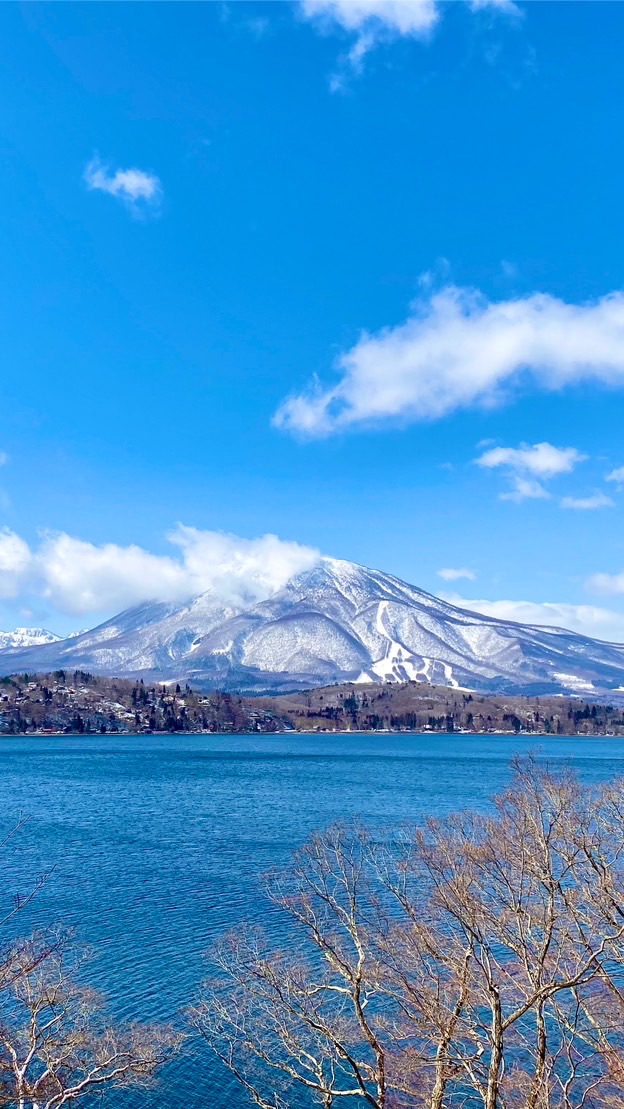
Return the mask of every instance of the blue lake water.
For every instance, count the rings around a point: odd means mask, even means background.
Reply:
[[[122,737],[4,738],[0,741],[0,812],[7,831],[22,811],[33,819],[4,852],[3,898],[28,890],[30,879],[54,866],[50,881],[19,919],[20,931],[56,922],[72,925],[81,939],[94,946],[96,956],[88,968],[89,981],[108,993],[112,1011],[126,1019],[171,1020],[190,1002],[206,970],[203,954],[217,935],[244,920],[271,924],[269,907],[262,897],[260,875],[273,865],[284,863],[310,832],[341,818],[358,817],[370,825],[386,826],[467,806],[485,807],[491,794],[507,784],[512,754],[530,750],[554,764],[571,763],[587,783],[624,775],[624,740],[610,738],[383,735],[131,736]],[[235,1109],[247,1102],[202,1046],[192,1042],[150,1093],[109,1095],[105,1102],[117,1107]]]

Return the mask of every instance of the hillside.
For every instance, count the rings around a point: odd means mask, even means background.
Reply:
[[[321,558],[313,568],[295,576],[269,598],[258,603],[226,602],[209,592],[181,604],[153,602],[131,608],[91,630],[57,642],[0,649],[0,673],[47,672],[61,669],[140,679],[152,685],[171,680],[199,688],[218,688],[241,692],[283,692],[349,681],[380,683],[414,681],[440,686],[510,694],[575,693],[587,697],[617,696],[624,688],[624,647],[557,628],[507,622],[462,609],[383,572],[336,559]]]
[[[478,733],[497,732],[527,733],[532,734],[624,734],[624,709],[620,706],[593,703],[575,698],[556,696],[505,696],[471,693],[409,682],[401,685],[353,684],[329,687],[273,698],[258,698],[256,703],[266,711],[279,712],[299,731],[391,730],[450,732],[463,731]]]
[[[45,674],[24,674],[0,679],[0,735],[61,733],[74,734],[157,732],[194,732],[361,731],[507,732],[545,734],[624,735],[624,711],[616,706],[562,697],[515,697],[468,693],[420,683],[333,686],[277,697],[245,697],[219,692],[206,693],[172,683],[167,686],[93,676],[87,672],[57,672]]]
[[[0,678],[0,735],[33,733],[182,732],[212,731],[221,732],[274,731],[283,729],[286,723],[276,710],[224,693],[199,693],[186,686],[149,686],[142,682],[97,677],[82,671],[66,672],[61,670],[53,673],[34,675],[26,674]]]

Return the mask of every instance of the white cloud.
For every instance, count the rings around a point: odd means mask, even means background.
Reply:
[[[439,0],[301,0],[300,9],[304,17],[324,31],[338,28],[353,37],[353,43],[345,60],[356,70],[360,68],[364,56],[383,42],[402,37],[421,39],[427,38],[441,18],[443,7]],[[519,10],[511,0],[467,0],[466,6],[473,11],[489,7],[510,13],[519,14]],[[331,86],[335,89],[340,88],[340,78],[335,78]]]
[[[162,196],[162,186],[157,176],[136,168],[120,169],[113,172],[110,167],[100,162],[96,156],[85,168],[84,179],[89,189],[103,191],[121,200],[134,212],[147,208],[158,209]]]
[[[520,503],[528,499],[550,499],[551,495],[540,482],[530,478],[526,478],[513,473],[510,477],[511,487],[510,491],[499,494],[499,499],[516,503]]]
[[[475,600],[463,598],[457,594],[445,594],[444,599],[463,608],[503,620],[521,623],[559,627],[592,637],[613,642],[624,642],[624,613],[619,612],[591,605],[577,605],[564,603],[503,600]],[[624,575],[623,573],[621,592],[624,592]]]
[[[624,592],[624,572],[612,575],[602,572],[592,575],[585,584],[588,590],[594,592],[607,595],[616,595]]]
[[[511,482],[511,491],[501,494],[501,499],[520,502],[526,499],[547,499],[551,495],[537,478],[545,480],[570,471],[587,457],[575,448],[558,448],[547,442],[532,445],[522,444],[519,448],[495,447],[488,450],[475,460],[476,464],[487,469],[504,468]]]
[[[419,38],[426,36],[439,20],[440,12],[437,0],[301,0],[302,15],[324,29],[340,28],[357,36],[352,52],[359,50],[360,56],[385,38],[403,36]]]
[[[30,566],[31,554],[28,544],[13,532],[8,529],[3,529],[0,533],[0,598],[6,599],[18,596],[23,582]]]
[[[3,466],[7,464],[9,460],[8,454],[4,451],[0,449],[0,466]]]
[[[574,510],[593,510],[605,507],[614,507],[614,501],[609,497],[599,492],[593,495],[585,497],[580,497],[566,496],[561,499],[560,504],[562,508]]]
[[[230,596],[245,601],[256,601],[266,598],[280,588],[294,575],[314,566],[320,557],[318,550],[290,541],[285,541],[272,534],[253,539],[245,539],[227,534],[178,525],[177,529],[168,536],[169,540],[182,550],[184,566],[196,593],[210,588],[221,596]]]
[[[273,417],[276,426],[308,436],[320,436],[351,428],[392,420],[415,421],[440,419],[459,409],[500,405],[522,386],[553,390],[584,382],[624,388],[624,292],[615,292],[587,304],[569,304],[547,294],[538,293],[522,298],[491,303],[477,291],[449,286],[414,303],[408,321],[373,334],[364,333],[353,347],[337,359],[338,383],[326,386],[315,380],[307,390],[286,399]]]
[[[446,581],[454,581],[462,579],[475,580],[476,576],[474,572],[466,568],[442,568],[436,572],[439,577]]]
[[[558,448],[547,442],[542,442],[533,445],[523,444],[518,448],[495,447],[487,451],[476,460],[477,465],[485,468],[508,467],[516,471],[526,472],[542,478],[547,478],[571,471],[576,465],[587,457],[575,448]]]
[[[109,543],[96,545],[63,533],[44,534],[38,546],[32,549],[21,537],[10,531],[0,532],[0,597],[11,598],[27,593],[44,599],[59,612],[74,615],[118,610],[146,600],[183,601],[196,594],[209,591],[231,602],[245,604],[263,599],[282,586],[293,575],[313,566],[320,556],[316,550],[269,535],[250,540],[216,532],[204,531],[179,525],[167,538],[180,552],[175,556],[153,554],[137,545],[123,546]]]
[[[605,480],[610,482],[614,482],[619,485],[624,485],[624,466],[612,470],[606,477]]]
[[[184,566],[172,558],[154,555],[135,545],[124,547],[109,543],[98,546],[63,533],[46,536],[33,557],[34,589],[60,611],[77,615],[92,611],[115,610],[129,606],[138,600],[157,599],[170,600],[183,598],[188,588]]]

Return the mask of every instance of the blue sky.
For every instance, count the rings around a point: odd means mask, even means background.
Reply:
[[[624,421],[623,5],[608,3],[436,3],[430,0],[307,0],[303,3],[0,5],[0,133],[4,171],[0,180],[3,369],[0,386],[0,628],[39,622],[61,632],[89,625],[148,594],[167,596],[217,580],[231,562],[253,568],[277,558],[278,576],[307,553],[257,541],[265,535],[390,571],[426,589],[464,598],[495,614],[563,623],[602,637],[624,639]]]

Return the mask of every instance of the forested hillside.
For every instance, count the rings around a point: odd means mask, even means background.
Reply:
[[[433,687],[425,683],[408,682],[399,684],[353,684],[334,686],[257,701],[271,711],[278,711],[289,718],[296,730],[405,730],[531,733],[540,734],[624,734],[624,711],[621,705],[586,702],[580,699],[560,696],[532,697],[487,694],[451,689],[445,686]]]
[[[86,672],[58,670],[52,673],[35,675],[26,674],[0,678],[0,733],[55,732],[75,733],[212,731],[216,732],[275,731],[284,728],[284,722],[275,711],[250,700],[225,693],[198,693],[186,685],[172,684],[165,686],[94,676]]]

